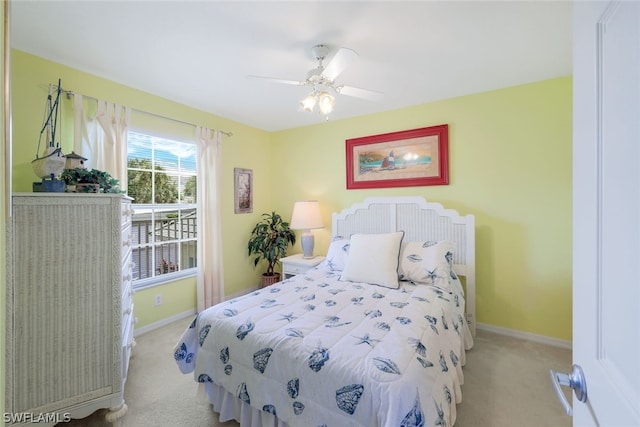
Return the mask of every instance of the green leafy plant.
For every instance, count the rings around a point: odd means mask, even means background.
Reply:
[[[66,185],[91,184],[99,184],[101,193],[124,193],[124,191],[119,188],[119,180],[114,178],[107,172],[94,169],[74,168],[76,169],[65,169],[60,178],[64,181]]]
[[[286,251],[289,244],[295,244],[296,239],[294,233],[290,228],[289,223],[283,220],[279,214],[273,212],[270,214],[266,213],[262,214],[262,220],[255,225],[248,243],[248,256],[255,255],[254,264],[255,268],[261,260],[267,260],[268,266],[265,275],[274,275],[274,268],[281,258],[286,256]]]

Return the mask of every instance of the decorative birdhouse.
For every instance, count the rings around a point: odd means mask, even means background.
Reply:
[[[77,154],[73,151],[71,153],[66,155],[65,157],[66,157],[65,169],[72,169],[81,168],[85,169],[86,167],[85,163],[87,159]]]

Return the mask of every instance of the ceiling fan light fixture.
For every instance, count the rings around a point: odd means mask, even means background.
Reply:
[[[318,104],[321,114],[326,115],[330,114],[333,110],[335,103],[335,99],[332,95],[325,91],[318,93]]]
[[[317,103],[321,115],[328,119],[328,115],[333,112],[336,99],[327,91],[331,90],[337,94],[359,98],[371,101],[379,101],[384,98],[382,93],[336,83],[336,79],[346,68],[352,62],[359,56],[354,50],[343,47],[338,49],[325,66],[324,61],[328,57],[329,49],[327,45],[319,44],[312,47],[312,53],[318,62],[318,66],[307,72],[306,80],[287,80],[275,78],[256,76],[251,77],[267,79],[277,83],[310,87],[314,89],[305,98],[299,101],[300,109],[309,112],[313,112]]]

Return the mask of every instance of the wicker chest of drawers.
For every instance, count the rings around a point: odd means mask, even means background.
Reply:
[[[110,408],[106,418],[113,423],[125,414],[124,388],[133,340],[133,307],[131,239],[132,200],[126,196],[109,194],[19,193],[12,196],[13,213],[7,225],[7,319],[5,411],[9,413],[62,414],[66,417],[82,418],[101,408]]]

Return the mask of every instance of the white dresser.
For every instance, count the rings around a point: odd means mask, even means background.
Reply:
[[[19,193],[13,195],[13,215],[7,225],[6,393],[5,412],[39,418],[43,425],[51,425],[69,418],[83,418],[101,408],[109,408],[105,418],[110,422],[118,422],[127,409],[124,399],[124,387],[133,340],[133,303],[131,245],[131,199],[122,195],[101,194],[91,195],[63,193]],[[32,425],[33,421],[19,415],[11,425]]]

